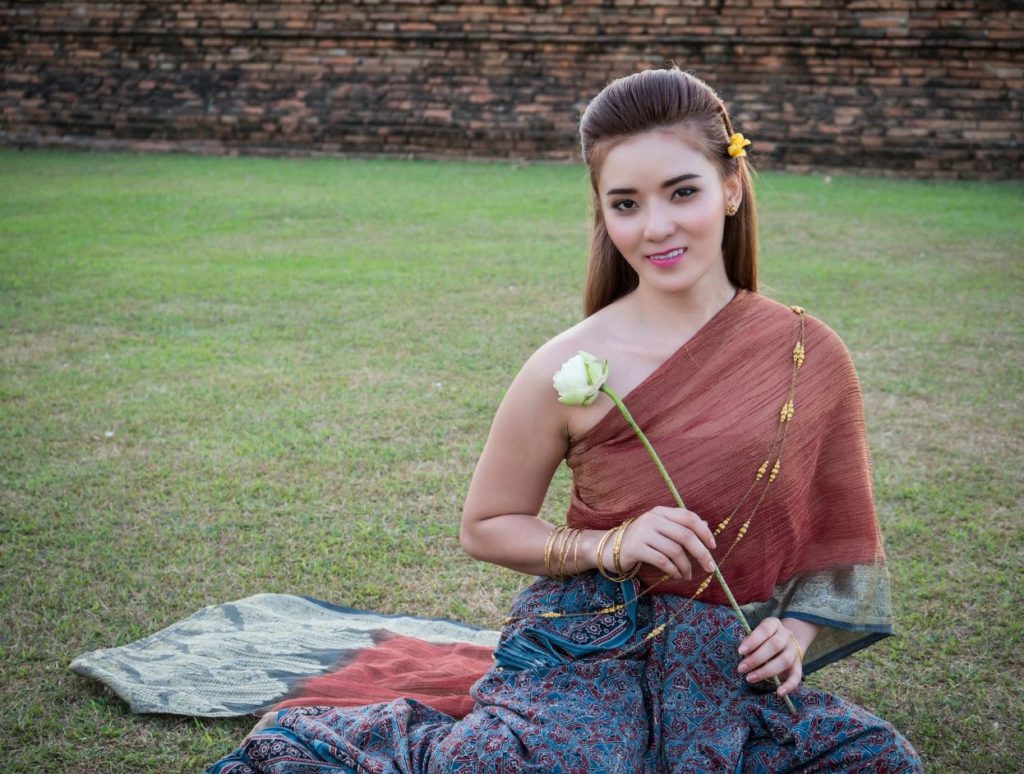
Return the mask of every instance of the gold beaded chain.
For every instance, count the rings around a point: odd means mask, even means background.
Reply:
[[[804,362],[806,354],[805,343],[806,324],[804,308],[797,306],[789,307],[799,317],[799,335],[791,354],[792,370],[786,399],[779,411],[779,422],[766,458],[759,466],[750,485],[728,516],[715,527],[713,533],[716,538],[725,530],[762,481],[763,487],[747,518],[740,527],[721,560],[716,565],[721,568],[747,533],[754,518],[769,490],[780,474],[783,448],[795,413],[794,401],[798,373]],[[619,553],[623,536],[636,517],[629,519],[603,535],[597,548],[597,568],[605,578],[618,582],[624,582],[632,579],[640,571],[641,563],[637,563],[628,573],[624,573],[620,565]],[[575,563],[579,541],[585,530],[562,525],[554,528],[548,538],[545,550],[545,566],[550,576],[560,580],[569,578],[564,573],[565,560],[571,550]],[[596,610],[576,612],[547,611],[542,613],[505,618],[502,626],[532,618],[561,618],[608,615],[625,610],[625,605],[621,603]],[[638,649],[662,633],[682,611],[671,614],[667,621],[656,627],[634,646],[621,652],[620,656]],[[613,560],[618,577],[610,576],[603,564],[603,550],[614,533]],[[706,576],[689,599],[693,601],[707,589],[714,577],[713,571]],[[639,593],[637,599],[649,594],[659,585],[673,576],[665,573],[660,579]],[[557,544],[559,561],[557,571],[553,571],[551,560]],[[575,568],[578,576],[578,562]]]

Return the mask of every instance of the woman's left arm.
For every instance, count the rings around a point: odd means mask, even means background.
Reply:
[[[748,682],[755,683],[778,676],[782,683],[775,693],[783,697],[798,686],[803,676],[803,656],[822,627],[799,619],[770,617],[763,620],[739,645],[739,654],[744,657],[739,666],[739,672],[745,675]]]

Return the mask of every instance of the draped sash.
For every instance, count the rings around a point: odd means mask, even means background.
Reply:
[[[835,333],[817,319],[806,315],[805,360],[798,373],[793,415],[782,454],[779,474],[761,500],[761,485],[745,500],[717,541],[716,559],[721,560],[746,519],[754,513],[748,530],[721,567],[739,604],[748,606],[756,618],[785,614],[827,626],[807,657],[809,671],[892,632],[888,574],[873,499],[871,471],[860,388],[848,351]],[[688,507],[714,527],[733,512],[768,456],[791,380],[793,348],[800,336],[800,317],[791,309],[758,294],[741,290],[720,312],[623,399],[661,457]],[[593,428],[571,439],[567,462],[573,473],[573,491],[566,522],[573,527],[607,529],[659,505],[675,504],[645,450],[617,410],[611,409]],[[659,594],[693,595],[704,576],[697,573],[692,581],[661,581],[662,571],[645,566],[639,579]],[[714,582],[699,596],[704,603],[727,604],[723,590]]]

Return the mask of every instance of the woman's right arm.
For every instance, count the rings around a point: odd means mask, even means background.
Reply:
[[[529,574],[545,575],[544,550],[553,526],[537,518],[552,478],[568,449],[567,408],[558,402],[551,380],[557,366],[550,367],[551,358],[543,349],[528,360],[509,388],[494,418],[490,432],[472,479],[463,510],[460,538],[463,548],[473,557]]]

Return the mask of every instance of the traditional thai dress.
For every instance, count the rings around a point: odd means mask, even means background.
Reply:
[[[382,774],[436,772],[565,772],[617,774],[696,772],[921,771],[921,764],[910,744],[884,721],[832,694],[802,686],[791,694],[795,716],[769,688],[750,686],[737,670],[742,629],[718,584],[698,574],[690,581],[665,581],[658,570],[646,567],[636,579],[616,584],[593,571],[567,580],[540,578],[516,599],[494,655],[494,664],[472,686],[463,718],[443,712],[421,696],[352,708],[352,695],[279,710],[276,726],[248,736],[241,748],[209,769],[215,774],[258,772],[352,772]],[[892,634],[889,583],[875,511],[860,389],[848,353],[839,338],[820,321],[751,292],[740,291],[718,314],[626,397],[624,401],[659,453],[689,508],[718,529],[716,560],[753,625],[767,616],[800,618],[823,626],[805,657],[806,673]],[[574,474],[568,525],[608,529],[655,506],[674,503],[644,447],[614,408],[591,429],[570,441],[567,462]]]

